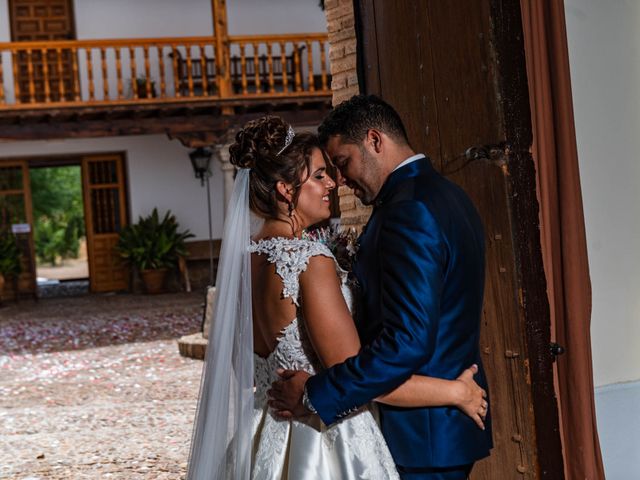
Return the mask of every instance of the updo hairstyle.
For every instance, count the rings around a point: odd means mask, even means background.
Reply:
[[[295,208],[302,184],[309,178],[311,166],[311,155],[314,148],[321,149],[317,136],[306,132],[297,133],[290,144],[279,155],[278,152],[284,147],[289,125],[279,116],[266,116],[249,122],[236,134],[235,143],[230,146],[230,162],[237,167],[251,169],[249,193],[250,207],[253,212],[264,218],[277,218],[279,213],[278,208],[278,195],[276,184],[280,181],[292,185],[294,190],[290,208]]]

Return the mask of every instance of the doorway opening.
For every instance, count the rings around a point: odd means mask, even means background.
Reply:
[[[31,167],[30,172],[33,212],[37,286],[39,297],[65,296],[89,293],[89,271],[87,250],[81,167],[80,162],[71,163],[64,163],[53,166]]]

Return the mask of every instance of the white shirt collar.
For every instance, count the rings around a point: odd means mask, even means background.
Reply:
[[[398,165],[393,171],[395,171],[411,163],[420,159],[425,158],[425,154],[417,154],[408,158]]]

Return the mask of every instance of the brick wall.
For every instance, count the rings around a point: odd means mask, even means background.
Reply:
[[[327,20],[330,49],[329,57],[332,77],[333,105],[338,104],[354,95],[359,93],[358,79],[356,68],[356,51],[357,47],[354,18],[353,0],[325,0],[325,12]],[[364,206],[353,194],[351,190],[346,187],[340,187],[339,194],[342,225],[359,229],[367,222],[371,211],[370,207]]]

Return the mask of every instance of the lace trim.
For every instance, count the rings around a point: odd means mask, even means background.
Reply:
[[[283,298],[291,298],[296,306],[299,306],[299,275],[306,270],[310,257],[321,255],[336,260],[329,248],[325,244],[318,242],[304,239],[277,237],[252,242],[249,247],[249,253],[267,254],[267,261],[276,265],[276,272],[281,278],[283,282]]]
[[[278,343],[273,351],[265,358],[254,354],[254,374],[255,388],[254,404],[256,408],[261,408],[268,402],[266,393],[272,382],[278,379],[276,372],[277,368],[281,368],[297,370],[303,370],[312,375],[317,373],[316,366],[320,365],[302,324],[296,318],[288,325],[282,329],[281,334],[278,338]]]

